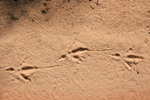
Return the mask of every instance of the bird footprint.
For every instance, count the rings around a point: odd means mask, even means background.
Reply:
[[[68,59],[75,61],[76,63],[80,63],[83,62],[83,61],[85,58],[82,54],[87,52],[91,50],[87,49],[89,48],[79,47],[78,48],[68,51],[67,54],[63,54],[59,59],[59,60],[63,60]]]
[[[125,55],[127,56],[123,56],[121,53],[117,52],[118,53],[114,53],[110,55],[113,59],[118,60],[116,61],[122,60],[125,66],[128,70],[135,70],[134,66],[132,65],[136,65],[140,62],[144,60],[144,57],[140,56],[137,55],[132,53],[128,54]]]
[[[125,66],[129,69],[132,69],[134,64],[135,65],[136,65],[140,62],[144,60],[145,59],[141,56],[138,56],[134,54],[130,54],[125,57],[123,59],[125,63],[124,62]]]
[[[15,77],[17,79],[21,81],[26,81],[24,82],[31,81],[31,77],[33,74],[33,73],[37,71],[38,67],[27,64],[24,64],[20,67],[22,68],[18,68],[10,67],[5,69],[5,71],[11,72]]]

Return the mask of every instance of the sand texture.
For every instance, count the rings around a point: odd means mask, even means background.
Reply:
[[[150,0],[0,0],[0,100],[150,100]]]

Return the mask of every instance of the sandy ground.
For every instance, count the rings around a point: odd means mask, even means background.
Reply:
[[[0,100],[150,100],[150,0],[0,0]]]

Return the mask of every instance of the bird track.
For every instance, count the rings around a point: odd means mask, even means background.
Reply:
[[[27,58],[25,57],[20,67],[7,67],[9,68],[4,67],[4,71],[11,72],[9,73],[13,74],[14,77],[19,80],[25,82],[31,82],[32,80],[32,75],[38,71],[40,71],[42,69],[54,68],[55,67],[61,66],[62,65],[57,65],[44,67],[40,67],[32,65],[26,64],[24,60]],[[59,58],[54,61],[54,62],[59,63],[57,62],[67,60],[72,61],[79,64],[82,63],[83,63],[83,60],[84,62],[87,56],[89,57],[91,55],[87,52],[97,51],[95,52],[106,52],[110,50],[113,50],[111,49],[107,48],[109,49],[97,50],[91,50],[88,48],[79,43],[75,49],[69,49],[66,54],[61,55]],[[72,44],[75,45],[75,42]]]
[[[65,54],[63,54],[60,58],[59,56],[59,60],[63,60],[68,59],[75,61],[76,63],[80,63],[86,58],[82,55],[80,55],[87,52],[91,50],[87,49],[89,48],[79,47],[76,49],[72,49],[74,50],[69,51]]]
[[[60,61],[67,60],[71,61],[70,60],[75,62],[79,64],[82,63],[83,63],[84,60],[85,62],[86,57],[90,57],[91,55],[87,52],[106,52],[110,50],[113,50],[111,49],[96,50],[90,50],[89,48],[83,47],[78,47],[75,49],[68,50],[66,54],[61,55],[58,59]]]
[[[46,69],[56,67],[61,65],[48,66],[46,67],[39,67],[32,65],[27,64],[23,64],[21,67],[20,69],[20,67],[18,68],[12,67],[4,68],[4,71],[11,72],[9,73],[13,74],[13,76],[17,79],[21,81],[26,82],[30,81],[31,82],[32,81],[31,76],[38,71],[42,69]]]
[[[144,57],[131,53],[127,54],[125,54],[125,56],[118,52],[111,54],[110,56],[114,59],[118,61],[121,61],[119,60],[123,61],[124,66],[129,70],[136,70],[134,66],[135,65],[139,64],[140,61],[141,63],[144,59]]]

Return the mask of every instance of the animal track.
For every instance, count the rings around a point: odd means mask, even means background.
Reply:
[[[38,67],[29,65],[25,65],[21,66],[21,68],[16,68],[16,69],[12,67],[10,67],[4,70],[6,71],[13,72],[13,73],[18,80],[27,81],[31,81],[31,80],[30,76],[35,72],[37,71]]]
[[[118,60],[122,60],[125,66],[128,70],[136,70],[133,65],[135,65],[144,60],[144,57],[133,54],[127,54],[126,56],[122,56],[121,53],[117,53],[119,52],[109,55],[114,59],[118,61]]]
[[[132,69],[130,68],[131,66],[134,70],[133,65],[135,65],[144,60],[145,59],[141,56],[139,56],[132,54],[130,54],[128,55],[127,56],[123,58],[126,64],[125,65],[127,68]]]
[[[73,61],[77,63],[82,63],[86,58],[86,56],[90,56],[89,52],[108,52],[109,50],[113,50],[111,48],[107,48],[100,50],[92,50],[88,48],[83,44],[79,42],[75,42],[75,40],[68,49],[66,54],[61,55],[57,60],[59,61],[66,60]]]
[[[76,63],[80,63],[86,58],[82,55],[80,55],[88,51],[91,51],[87,48],[81,47],[77,47],[79,48],[68,51],[68,53],[67,54],[63,54],[59,59],[59,60],[70,59],[76,62]]]
[[[28,81],[32,81],[31,76],[40,69],[48,68],[52,68],[60,65],[50,66],[39,68],[39,67],[27,64],[23,63],[25,64],[21,65],[21,68],[17,68],[11,67],[4,69],[6,71],[12,73],[15,78],[21,81],[28,82]]]

